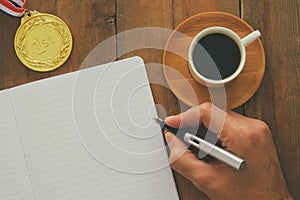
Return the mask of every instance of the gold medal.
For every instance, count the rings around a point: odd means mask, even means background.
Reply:
[[[26,11],[21,21],[21,24],[16,33],[14,43],[15,50],[18,57],[23,64],[29,68],[33,70],[41,72],[45,72],[53,70],[61,66],[67,60],[71,53],[72,47],[72,36],[70,31],[67,25],[59,18],[53,15],[42,13],[35,11]]]

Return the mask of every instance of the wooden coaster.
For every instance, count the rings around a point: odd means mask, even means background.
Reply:
[[[202,86],[193,79],[189,71],[187,59],[189,46],[192,38],[193,38],[203,29],[214,26],[220,26],[228,28],[234,31],[242,38],[254,31],[253,28],[244,21],[233,15],[220,12],[209,12],[195,15],[182,22],[175,30],[168,40],[165,48],[163,56],[164,72],[165,78],[172,92],[183,102],[187,105],[192,107],[211,100],[208,88]],[[265,68],[265,55],[263,46],[261,40],[259,39],[246,46],[246,62],[243,70],[239,76],[231,83],[225,87],[227,104],[227,109],[233,109],[241,105],[250,99],[254,94],[258,88],[262,80]],[[212,89],[218,93],[222,89]],[[182,33],[184,34],[178,34],[178,32]]]

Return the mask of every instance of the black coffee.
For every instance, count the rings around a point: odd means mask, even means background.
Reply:
[[[236,43],[229,37],[225,35],[221,34],[211,34],[202,38],[198,43],[195,48],[193,52],[193,61],[196,69],[200,74],[209,79],[215,80],[219,80],[224,79],[229,76],[233,74],[237,69],[239,65],[240,61],[240,52],[238,47]]]

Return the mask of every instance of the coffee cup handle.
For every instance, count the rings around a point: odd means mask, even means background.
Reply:
[[[242,43],[245,47],[247,46],[261,36],[261,34],[259,30],[256,30],[246,36],[242,39]]]

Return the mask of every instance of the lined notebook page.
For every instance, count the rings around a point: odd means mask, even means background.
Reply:
[[[11,90],[11,96],[22,140],[30,177],[31,184],[35,198],[44,200],[65,199],[133,199],[156,199],[173,200],[178,198],[172,174],[168,165],[168,161],[159,127],[151,122],[151,117],[156,116],[156,113],[144,66],[141,58],[132,58],[123,61],[52,78],[24,85]],[[128,105],[121,99],[128,98]],[[130,83],[125,84],[129,74]],[[130,97],[125,95],[130,93]]]
[[[0,92],[0,199],[11,200],[22,200],[33,199],[32,193],[24,157],[20,140],[13,110],[10,97],[8,89]]]

